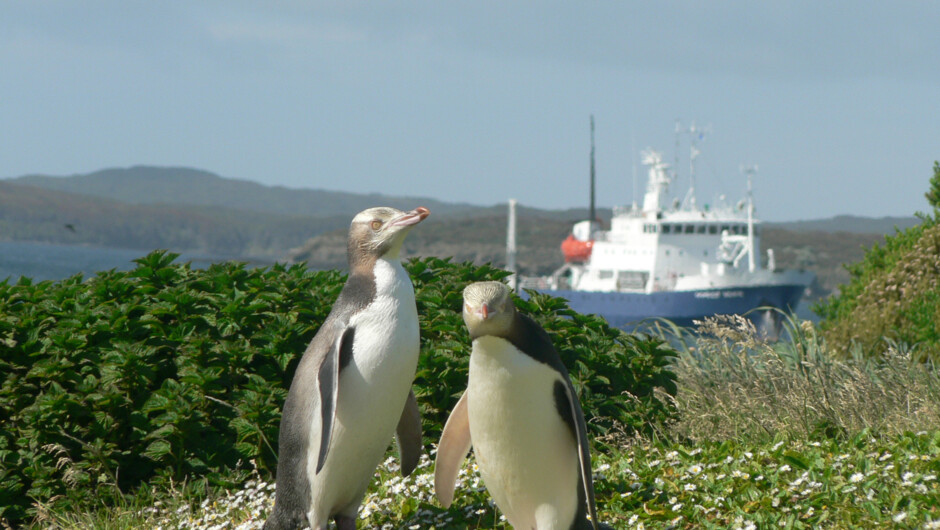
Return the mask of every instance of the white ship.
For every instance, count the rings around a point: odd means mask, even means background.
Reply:
[[[752,179],[757,168],[747,168],[747,193],[745,199],[732,206],[720,198],[715,207],[700,207],[696,201],[694,183],[695,160],[700,152],[695,142],[702,132],[694,127],[676,132],[691,132],[689,189],[682,200],[669,200],[668,192],[677,175],[664,161],[661,152],[650,150],[643,151],[642,161],[648,168],[648,180],[642,206],[615,207],[609,229],[603,229],[593,213],[593,123],[592,119],[592,192],[591,219],[576,223],[570,236],[561,244],[566,263],[548,278],[523,278],[520,287],[531,288],[568,299],[572,308],[580,312],[603,315],[613,326],[629,327],[649,318],[665,318],[682,325],[715,314],[744,314],[760,306],[793,310],[814,278],[812,272],[776,269],[772,250],[766,251],[766,260],[762,260],[760,242],[761,222],[754,217]]]

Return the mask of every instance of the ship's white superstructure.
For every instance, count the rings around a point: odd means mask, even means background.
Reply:
[[[643,162],[648,168],[647,184],[642,205],[614,208],[609,229],[604,230],[596,220],[587,220],[575,224],[569,237],[561,246],[567,262],[549,278],[530,279],[521,286],[535,288],[568,297],[575,307],[574,299],[584,300],[584,306],[576,309],[605,314],[591,305],[589,295],[596,294],[599,301],[606,294],[617,293],[653,296],[671,293],[686,293],[688,298],[707,305],[709,300],[741,298],[742,312],[762,304],[784,308],[794,305],[814,277],[810,272],[776,270],[772,251],[768,249],[765,264],[761,263],[761,222],[755,218],[751,183],[757,168],[746,168],[747,192],[745,199],[733,205],[720,198],[715,206],[698,206],[694,189],[694,161],[700,152],[694,142],[691,146],[690,189],[683,199],[669,200],[668,193],[676,175],[658,151],[643,151]],[[670,317],[669,303],[684,303],[674,296],[662,305],[662,314],[648,315]],[[694,313],[709,314],[705,306]]]

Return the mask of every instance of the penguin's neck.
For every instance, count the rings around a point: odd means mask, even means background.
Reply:
[[[384,256],[377,259],[373,267],[373,271],[377,296],[391,296],[397,298],[403,295],[410,294],[413,298],[413,289],[408,275],[397,256],[393,258]]]

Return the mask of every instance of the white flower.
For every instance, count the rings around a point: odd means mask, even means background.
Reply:
[[[696,489],[696,485],[694,484],[689,483],[689,484],[684,485],[684,490],[687,491],[695,491]]]
[[[850,481],[853,483],[857,483],[864,479],[864,475],[861,473],[855,473],[850,477]]]
[[[901,512],[893,516],[893,521],[897,523],[899,523],[904,520],[907,516],[907,512]]]

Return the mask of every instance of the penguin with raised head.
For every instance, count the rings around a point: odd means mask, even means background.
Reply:
[[[267,530],[292,530],[308,523],[313,530],[325,530],[332,518],[340,530],[355,530],[359,505],[394,433],[398,441],[402,472],[406,477],[417,466],[421,450],[421,419],[411,387],[416,371],[419,352],[419,327],[413,285],[398,256],[406,234],[429,215],[429,209],[420,207],[406,213],[393,208],[380,207],[363,210],[352,219],[348,240],[349,276],[329,314],[302,356],[284,405],[280,429],[275,505],[263,528]]]
[[[531,318],[516,311],[507,286],[500,282],[481,282],[469,285],[464,291],[463,317],[472,341],[468,386],[447,421],[439,444],[435,470],[435,489],[438,499],[446,508],[452,504],[457,473],[472,444],[484,485],[513,528],[529,530],[596,530],[610,527],[597,522],[590,455],[584,416],[567,372],[547,333]]]

